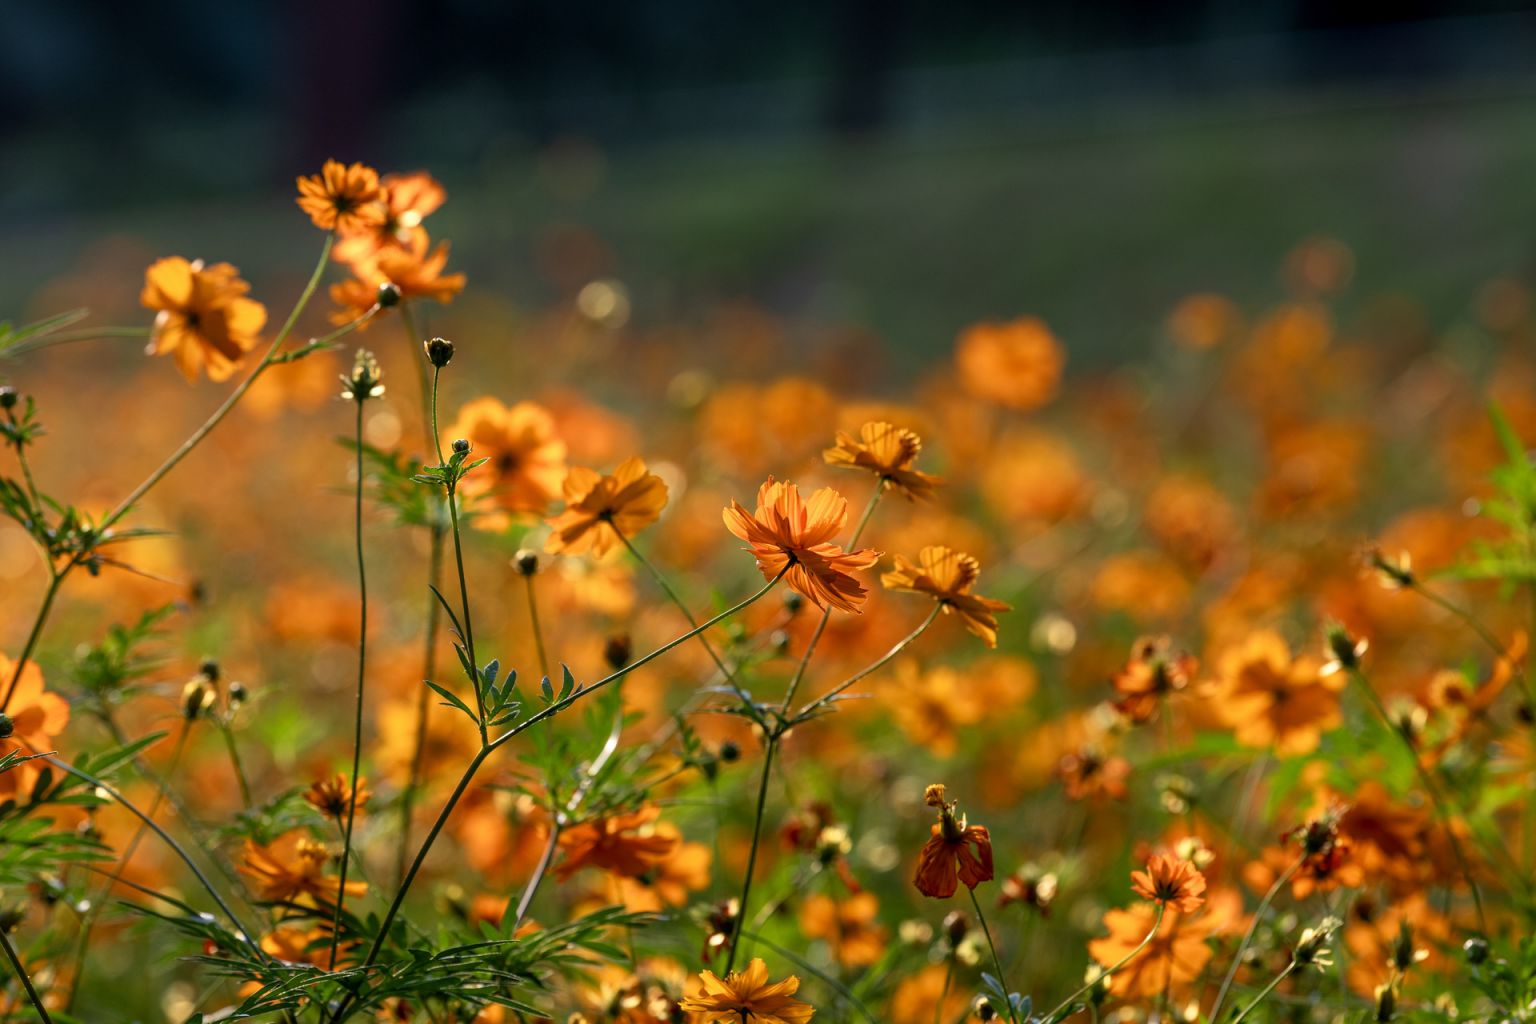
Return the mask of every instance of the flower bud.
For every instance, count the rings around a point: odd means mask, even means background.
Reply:
[[[210,682],[215,683],[219,681],[221,674],[220,664],[216,659],[210,658],[205,658],[201,663],[198,670],[200,674],[206,677]]]
[[[382,310],[398,306],[402,299],[401,289],[394,282],[385,281],[379,285],[376,295],[376,303]]]
[[[0,712],[0,739],[9,739],[14,733],[15,728],[13,719],[7,714]]]
[[[969,930],[969,921],[965,914],[959,911],[953,911],[946,915],[942,922],[945,933],[949,940],[951,946],[958,946],[964,939]]]
[[[216,694],[213,686],[206,676],[199,675],[187,683],[183,691],[181,703],[181,710],[184,718],[189,721],[195,720],[211,709],[216,699]]]
[[[16,389],[10,386],[0,387],[0,409],[10,410],[16,406],[19,400],[19,395]]]
[[[989,999],[985,996],[979,996],[975,1001],[973,1009],[974,1016],[980,1021],[987,1022],[997,1019],[997,1014]]]
[[[247,687],[242,683],[238,681],[232,681],[227,687],[228,698],[231,708],[240,707],[249,697],[249,692]]]
[[[1476,936],[1464,942],[1463,951],[1467,962],[1472,965],[1480,965],[1487,961],[1490,950],[1487,940],[1480,936]]]
[[[1376,1006],[1374,1020],[1380,1024],[1386,1024],[1394,1019],[1396,1004],[1396,995],[1394,987],[1390,982],[1377,986],[1375,993]]]
[[[381,381],[382,373],[374,356],[367,350],[359,349],[356,354],[353,368],[350,374],[342,376],[344,387],[342,393],[343,398],[359,402],[382,396],[384,392],[384,387]]]
[[[537,552],[527,548],[521,548],[514,553],[513,564],[517,572],[523,576],[531,576],[539,571],[539,557]]]
[[[434,337],[423,342],[424,351],[430,363],[435,367],[440,369],[446,367],[454,356],[455,348],[454,344],[446,338]]]
[[[628,634],[614,634],[607,639],[604,646],[604,659],[606,664],[616,671],[629,663],[632,653],[631,641]]]
[[[798,613],[803,607],[806,599],[798,593],[792,590],[786,590],[783,592],[782,603],[784,608],[792,616]]]
[[[721,744],[718,752],[718,756],[721,761],[727,763],[733,763],[739,760],[741,755],[741,751],[739,745],[734,741],[727,740]]]
[[[470,442],[466,439],[460,438],[453,441],[451,445],[452,451],[456,454],[463,455],[469,453],[471,447]]]

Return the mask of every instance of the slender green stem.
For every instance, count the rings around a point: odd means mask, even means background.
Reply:
[[[1120,960],[1092,980],[1086,983],[1042,1018],[1045,1022],[1052,1022],[1060,1019],[1060,1014],[1071,1006],[1095,985],[1109,980],[1117,972],[1143,951],[1158,933],[1165,911],[1164,904],[1157,904],[1153,926],[1140,943]]]
[[[251,810],[254,804],[248,776],[244,768],[230,723],[220,720],[218,724],[241,794],[242,804],[246,810]]]
[[[921,624],[873,663],[836,686],[826,694],[809,703],[793,716],[792,721],[799,721],[835,699],[842,693],[886,664],[902,652],[924,633],[933,623],[944,606],[943,602],[936,601],[932,610]]]
[[[968,886],[968,890],[979,924],[986,939],[997,975],[999,986],[1002,988],[1006,999],[1011,992],[1005,978],[1004,970],[979,901],[973,888]],[[1016,1024],[1017,1018],[1011,999],[1008,999],[1007,1006],[1008,1019]]]
[[[549,678],[549,666],[538,612],[536,588],[533,573],[528,573],[525,577],[526,594],[532,633],[541,674],[545,678]]]
[[[50,581],[41,606],[33,622],[31,629],[13,669],[3,700],[0,700],[0,714],[8,709],[23,671],[34,653],[54,601],[64,578],[64,572],[54,570],[50,565]]]
[[[781,715],[787,715],[806,672],[812,657],[830,620],[832,609],[827,607],[823,612],[792,677],[781,705]],[[886,488],[886,479],[882,476],[878,481],[869,501],[850,541],[848,547],[855,548]]]
[[[358,793],[365,696],[368,602],[366,566],[363,537],[364,448],[362,438],[365,397],[359,394],[355,397],[356,413],[355,419],[356,475],[354,501],[354,525],[355,553],[359,584],[359,629],[353,751],[350,789],[335,911],[333,918],[328,970],[334,970],[338,952],[348,871],[350,864]]]
[[[90,327],[41,335],[0,351],[0,355],[7,357],[14,357],[56,345],[112,338],[145,338],[150,336],[152,329],[144,327]]]
[[[935,1004],[933,1020],[935,1024],[942,1024],[944,1005],[947,1001],[952,984],[955,958],[952,951],[946,958],[946,967],[944,980],[939,997]]]
[[[1238,1024],[1247,1017],[1249,1013],[1267,998],[1281,982],[1285,980],[1295,969],[1296,965],[1294,959],[1285,969],[1267,984],[1250,1004],[1233,1019],[1232,1024]]]
[[[1299,858],[1286,869],[1274,882],[1261,900],[1252,918],[1249,926],[1237,950],[1221,985],[1209,1016],[1209,1021],[1219,1021],[1219,1013],[1224,1004],[1242,961],[1243,956],[1251,942],[1265,913],[1280,891],[1302,866],[1305,858]]]
[[[1406,735],[1394,725],[1379,696],[1359,668],[1349,668],[1349,676],[1366,695],[1371,706],[1385,728],[1402,743],[1426,793],[1440,820],[1442,827],[1471,893],[1481,929],[1486,935],[1488,926],[1480,890],[1438,788],[1420,759],[1418,751]]]
[[[482,744],[488,742],[488,736],[483,688],[479,673],[479,665],[475,651],[473,627],[462,550],[461,530],[457,510],[456,485],[451,483],[445,488],[450,517],[450,525],[458,580],[465,650],[473,671],[468,672],[476,700],[477,722]],[[438,424],[438,396],[441,368],[434,367],[431,386],[431,412],[432,432],[437,448],[440,465],[447,463],[442,456]]]
[[[52,1024],[52,1019],[49,1014],[4,929],[0,927],[0,942],[15,974],[21,982],[29,999],[44,1024]]]
[[[750,896],[758,853],[773,759],[779,736],[775,733],[765,733],[765,755],[755,811],[752,839],[736,915],[736,921],[725,969],[727,975],[733,969],[743,932],[742,924],[748,916]]]

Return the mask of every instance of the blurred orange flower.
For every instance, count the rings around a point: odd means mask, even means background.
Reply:
[[[334,247],[333,258],[339,262],[355,265],[365,263],[384,251],[393,248],[410,249],[427,237],[421,222],[445,202],[446,192],[440,183],[425,171],[412,173],[385,175],[380,181],[383,216],[377,223],[348,233],[338,240]]]
[[[354,277],[331,286],[330,295],[338,307],[330,316],[331,321],[339,325],[349,324],[367,314],[377,302],[380,286],[391,283],[399,290],[402,301],[421,299],[447,304],[464,288],[466,277],[463,273],[444,274],[449,254],[449,243],[443,242],[431,249],[423,232],[405,246],[385,248],[369,259],[353,265]],[[357,328],[364,331],[370,325],[365,322]]]
[[[299,195],[296,201],[318,228],[343,234],[375,228],[386,220],[386,211],[381,201],[383,197],[377,171],[359,162],[348,166],[334,160],[327,160],[319,174],[299,177],[297,183]]]
[[[347,776],[339,772],[329,779],[317,780],[303,793],[304,800],[329,818],[340,819],[349,813],[353,804],[353,791]],[[356,809],[360,811],[365,807],[371,796],[364,778],[359,777],[356,798]]]
[[[839,963],[849,968],[873,965],[884,954],[888,932],[878,921],[879,900],[871,893],[863,890],[840,902],[822,894],[812,894],[802,906],[800,916],[801,929],[808,938],[825,940]]]
[[[1339,693],[1344,681],[1338,675],[1322,676],[1320,661],[1307,655],[1293,660],[1288,644],[1274,631],[1260,630],[1223,654],[1219,662],[1219,680],[1213,695],[1218,711],[1243,746],[1272,748],[1281,758],[1307,753],[1317,748],[1322,732],[1343,724]]]
[[[1132,872],[1133,891],[1143,898],[1185,913],[1193,912],[1203,904],[1207,880],[1194,864],[1187,860],[1166,854],[1156,854],[1149,860],[1145,869]]]
[[[1138,638],[1125,666],[1113,677],[1113,684],[1120,697],[1114,707],[1133,721],[1146,723],[1155,715],[1161,702],[1173,695],[1185,691],[1193,679],[1199,663],[1186,652],[1173,653],[1171,638],[1165,636]]]
[[[444,435],[445,440],[464,438],[472,443],[472,458],[487,457],[490,461],[464,478],[459,487],[466,496],[486,498],[487,504],[506,513],[542,513],[559,492],[566,475],[566,445],[555,436],[553,419],[545,408],[526,400],[509,408],[493,397],[483,397],[467,403]],[[506,524],[506,516],[487,516],[483,525],[496,529]]]
[[[12,730],[8,737],[0,740],[0,754],[19,752],[25,755],[51,752],[55,749],[54,740],[68,725],[70,718],[70,703],[62,697],[45,690],[42,672],[36,663],[30,660],[21,666],[4,655],[0,653],[0,698],[9,692],[9,699],[4,712],[11,719]],[[24,803],[29,799],[39,774],[37,762],[28,761],[16,765],[0,775],[0,797]]]
[[[829,541],[847,524],[847,500],[830,488],[822,488],[804,503],[794,483],[778,483],[771,476],[759,489],[755,513],[750,513],[734,499],[722,515],[730,533],[747,542],[765,579],[771,580],[783,573],[786,584],[821,608],[858,612],[868,593],[851,572],[872,567],[880,553],[870,549],[847,552]]]
[[[938,478],[912,468],[921,450],[922,441],[914,431],[883,422],[872,422],[861,425],[857,439],[842,431],[837,432],[837,445],[822,454],[827,465],[864,469],[875,473],[881,480],[898,489],[910,499],[930,497],[935,486],[940,483]]]
[[[182,374],[192,382],[202,370],[215,382],[229,378],[245,354],[256,345],[267,315],[264,305],[245,296],[250,287],[227,262],[206,266],[201,260],[189,261],[181,257],[168,257],[155,261],[146,271],[140,302],[144,307],[157,311],[147,352],[156,355],[171,354]]]
[[[628,539],[657,520],[667,501],[669,489],[661,478],[647,471],[646,465],[639,457],[631,457],[619,465],[612,475],[602,475],[587,467],[572,467],[564,479],[565,510],[548,521],[551,533],[546,545],[548,552],[574,555],[590,551],[601,557],[618,544],[618,535]]]
[[[900,555],[896,555],[894,569],[882,575],[882,584],[889,589],[926,594],[938,601],[946,614],[957,612],[969,631],[982,639],[988,647],[995,647],[997,638],[996,612],[1010,611],[1012,607],[1001,601],[972,594],[971,590],[980,572],[979,562],[972,556],[940,546],[927,546],[920,551],[917,565]]]
[[[653,869],[665,859],[679,842],[678,835],[660,832],[654,825],[661,812],[659,807],[649,806],[635,811],[617,814],[578,824],[560,832],[558,845],[564,856],[554,874],[562,881],[584,867],[596,867],[624,877],[638,877]]]
[[[331,856],[325,845],[309,838],[303,830],[294,830],[284,834],[270,844],[262,845],[246,840],[237,870],[251,880],[256,898],[273,903],[308,903],[329,906],[334,904],[340,889],[340,879],[324,875],[323,871]],[[349,898],[366,894],[367,883],[360,881],[348,881],[345,893]]]
[[[1023,317],[1009,322],[989,322],[973,325],[960,335],[956,353],[956,361],[962,385],[973,395],[1014,409],[1027,411],[1045,405],[1056,395],[1065,361],[1065,353],[1044,322],[1036,317]]]
[[[1193,918],[1176,912],[1166,912],[1152,941],[1110,978],[1110,989],[1115,996],[1129,1000],[1158,997],[1164,993],[1179,995],[1186,993],[1201,975],[1213,954],[1207,940],[1216,929],[1217,919],[1209,912]],[[1140,904],[1126,909],[1113,909],[1106,912],[1102,922],[1111,934],[1088,943],[1089,954],[1100,964],[1117,964],[1134,951],[1152,930],[1157,915],[1152,905]]]

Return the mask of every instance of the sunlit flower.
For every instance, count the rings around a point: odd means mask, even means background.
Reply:
[[[678,835],[659,832],[653,825],[660,814],[660,807],[648,806],[635,811],[616,814],[577,824],[561,832],[557,842],[564,858],[556,869],[556,877],[563,880],[584,867],[596,867],[624,877],[638,877],[645,874],[665,859],[679,842]]]
[[[203,371],[214,381],[227,379],[239,365],[245,353],[256,345],[267,319],[265,306],[245,296],[250,286],[238,276],[238,270],[227,262],[206,266],[201,260],[189,261],[181,257],[168,257],[156,261],[147,269],[140,301],[144,307],[157,311],[147,352],[156,355],[171,354],[182,374],[191,382]]]
[[[1219,662],[1219,680],[1215,695],[1217,709],[1242,745],[1256,747],[1272,747],[1278,756],[1284,757],[1311,752],[1318,746],[1322,732],[1339,726],[1343,720],[1338,696],[1344,680],[1339,676],[1322,677],[1320,661],[1306,656],[1292,660],[1290,649],[1279,635],[1271,631],[1258,631],[1224,654]]]
[[[922,441],[914,431],[883,422],[872,422],[861,425],[857,439],[840,430],[837,435],[837,446],[826,450],[822,455],[827,465],[867,469],[912,499],[929,497],[939,481],[936,477],[912,468],[921,450]]]
[[[303,793],[304,800],[329,818],[340,818],[348,814],[353,805],[353,791],[347,776],[339,772],[329,779],[317,780]],[[371,797],[365,780],[359,776],[356,799],[356,808],[361,811]]]
[[[669,822],[657,822],[651,837],[671,840],[673,844],[649,869],[638,875],[612,874],[620,902],[629,910],[637,912],[658,912],[667,907],[683,906],[689,901],[691,894],[705,889],[710,885],[712,854],[710,847],[702,843],[683,841],[679,830]]]
[[[1164,854],[1156,854],[1147,862],[1146,870],[1132,871],[1133,891],[1143,898],[1185,913],[1193,912],[1203,903],[1207,880],[1194,864],[1181,858]]]
[[[260,845],[247,839],[237,870],[251,880],[254,893],[260,900],[277,903],[302,903],[334,905],[340,888],[340,879],[323,874],[331,855],[324,845],[311,839],[299,829],[286,833],[270,844]],[[349,880],[346,885],[346,897],[362,896],[367,890],[366,882]]]
[[[375,170],[360,163],[347,166],[335,160],[327,160],[319,174],[296,179],[299,195],[297,202],[319,228],[344,234],[370,229],[383,223],[386,217],[378,175]]]
[[[956,361],[961,383],[971,394],[1019,410],[1030,410],[1046,404],[1056,395],[1065,361],[1064,351],[1043,321],[1034,317],[1024,317],[1008,322],[977,323],[960,334],[956,352]]]
[[[382,217],[377,223],[351,232],[338,239],[333,250],[333,258],[339,262],[355,265],[365,263],[384,251],[393,248],[410,249],[426,237],[423,220],[438,209],[447,198],[443,186],[425,171],[405,174],[384,175],[380,181]]]
[[[1217,923],[1209,911],[1193,918],[1170,910],[1165,913],[1153,939],[1109,980],[1110,989],[1115,996],[1129,1000],[1158,997],[1164,993],[1183,995],[1199,979],[1213,955],[1208,941]],[[1088,943],[1089,954],[1100,964],[1116,964],[1137,949],[1153,928],[1157,913],[1149,903],[1106,911],[1103,922],[1110,935]]]
[[[491,461],[466,475],[458,487],[465,496],[483,497],[485,504],[506,513],[542,513],[559,493],[566,474],[566,445],[555,435],[553,418],[543,407],[531,402],[520,402],[509,408],[493,397],[483,397],[463,405],[456,422],[445,431],[446,440],[463,438],[471,442],[472,458],[487,458]],[[485,525],[500,526],[505,518],[494,518]]]
[[[979,637],[990,647],[996,647],[997,629],[996,613],[1011,610],[1011,606],[1001,601],[972,594],[971,590],[980,572],[979,562],[972,556],[940,546],[928,546],[919,551],[918,565],[900,555],[895,556],[894,569],[882,575],[882,584],[889,589],[926,594],[938,601],[947,615],[952,611],[958,613],[968,630]]]
[[[703,1024],[802,1024],[813,1017],[815,1009],[808,1004],[791,998],[799,989],[799,979],[793,975],[779,982],[769,984],[767,965],[755,957],[744,971],[730,973],[724,980],[707,970],[699,973],[703,991],[682,999],[681,1007],[684,1011],[700,1014]]]
[[[647,471],[646,465],[639,457],[631,457],[619,465],[611,475],[602,475],[587,467],[571,467],[562,486],[567,508],[547,522],[552,532],[546,546],[550,552],[574,555],[590,551],[600,557],[619,543],[618,537],[630,538],[657,520],[667,501],[669,489],[661,478]]]
[[[55,750],[55,739],[70,722],[70,704],[66,699],[45,689],[42,673],[36,662],[28,660],[17,676],[17,663],[0,653],[0,698],[8,691],[11,695],[5,713],[11,719],[11,733],[0,741],[0,755],[17,752],[23,755],[50,753]],[[0,799],[13,799],[23,803],[30,797],[39,774],[38,762],[27,761],[16,765],[0,775]],[[14,691],[8,690],[14,677],[16,681]]]
[[[866,588],[851,572],[871,567],[879,559],[879,552],[869,549],[847,552],[830,541],[847,524],[847,500],[830,488],[822,488],[805,503],[794,483],[779,483],[770,477],[759,489],[755,513],[750,513],[734,499],[722,516],[729,532],[747,542],[765,579],[771,580],[783,573],[786,584],[821,608],[859,611],[867,596]]]
[[[338,307],[330,316],[333,323],[345,325],[361,319],[378,302],[380,287],[388,283],[396,288],[402,301],[421,299],[447,304],[464,288],[467,279],[463,273],[445,273],[450,244],[442,242],[432,249],[425,234],[420,234],[406,245],[382,250],[369,260],[353,265],[354,277],[331,286],[330,293],[332,300]],[[357,329],[362,330],[370,326],[364,321]]]
[[[930,785],[925,794],[925,804],[938,809],[939,821],[931,827],[931,837],[922,848],[914,881],[919,891],[930,897],[943,899],[955,895],[958,880],[971,889],[994,877],[992,844],[988,830],[983,826],[968,826],[964,818],[957,820],[955,816],[956,802],[947,802],[944,785]]]
[[[1114,706],[1133,721],[1142,722],[1150,720],[1165,699],[1187,690],[1199,665],[1187,652],[1174,653],[1171,640],[1166,636],[1142,637],[1136,641],[1126,664],[1113,678],[1113,684],[1120,697]]]

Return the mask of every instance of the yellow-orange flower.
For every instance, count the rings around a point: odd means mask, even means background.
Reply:
[[[1110,979],[1110,989],[1115,996],[1126,999],[1151,998],[1167,992],[1175,996],[1184,994],[1200,976],[1213,955],[1207,940],[1215,930],[1217,921],[1209,911],[1195,918],[1168,911],[1151,941]],[[1153,906],[1143,904],[1125,909],[1113,909],[1105,913],[1103,922],[1111,934],[1088,943],[1089,954],[1098,962],[1106,965],[1118,963],[1137,949],[1152,929],[1156,916]]]
[[[449,244],[443,241],[435,249],[429,248],[429,241],[424,232],[412,238],[409,244],[382,250],[370,259],[354,264],[354,277],[331,286],[330,295],[339,308],[331,313],[332,322],[344,325],[361,318],[375,305],[380,287],[388,282],[399,290],[402,300],[424,299],[447,304],[463,289],[466,279],[463,273],[444,274],[449,254]],[[360,330],[368,327],[366,322],[358,326]]]
[[[340,889],[340,878],[323,875],[324,868],[331,856],[325,845],[311,839],[300,830],[287,832],[269,845],[259,845],[247,839],[237,871],[251,879],[254,893],[260,900],[282,903],[290,902],[333,905]],[[361,881],[348,881],[345,893],[349,898],[366,894],[367,884]]]
[[[889,589],[927,594],[938,601],[946,614],[952,611],[958,613],[968,630],[983,640],[988,647],[996,647],[997,631],[996,613],[1011,610],[1011,606],[1001,601],[975,595],[970,592],[980,572],[979,562],[972,556],[940,546],[927,546],[920,551],[917,565],[900,555],[895,556],[895,569],[882,575],[882,584]]]
[[[782,574],[786,584],[821,608],[859,611],[867,596],[866,588],[850,573],[871,567],[879,558],[879,552],[869,549],[847,552],[830,541],[847,522],[847,500],[830,488],[822,488],[805,503],[794,483],[779,483],[771,477],[759,488],[756,511],[751,514],[735,500],[722,513],[726,527],[734,535],[748,543],[765,578],[771,580]]]
[[[201,260],[189,261],[181,257],[168,257],[156,261],[147,269],[140,299],[142,306],[157,311],[147,352],[156,355],[170,354],[187,380],[193,381],[204,370],[212,381],[225,380],[235,371],[245,353],[256,345],[267,316],[264,305],[245,296],[250,287],[227,262],[206,266]]]
[[[672,840],[673,846],[644,872],[634,876],[618,874],[613,876],[620,902],[629,910],[636,912],[658,912],[668,906],[682,906],[688,902],[690,894],[707,888],[710,884],[712,855],[710,847],[702,843],[683,841],[679,830],[668,822],[658,822],[650,839]]]
[[[1206,881],[1199,869],[1188,860],[1165,854],[1156,854],[1148,861],[1146,869],[1132,872],[1133,891],[1143,898],[1187,913],[1196,910],[1204,901]]]
[[[421,222],[445,202],[446,193],[442,185],[426,172],[385,175],[380,182],[381,202],[383,217],[378,223],[348,234],[338,240],[333,250],[333,258],[339,262],[355,265],[370,261],[383,251],[394,248],[411,248],[427,236]]]
[[[298,197],[296,201],[318,228],[343,234],[366,230],[382,224],[386,219],[378,173],[360,162],[347,166],[335,160],[327,160],[319,174],[297,178]]]
[[[458,487],[465,496],[484,496],[489,504],[507,513],[542,513],[559,492],[566,474],[566,445],[555,435],[554,420],[547,410],[532,402],[520,402],[509,408],[493,397],[472,400],[462,408],[457,421],[445,432],[445,440],[464,438],[472,443],[472,458],[486,457],[491,461],[466,476]],[[485,524],[500,525],[505,518]]]
[[[808,898],[801,909],[800,922],[802,930],[809,939],[825,939],[839,963],[846,967],[868,966],[878,961],[885,951],[888,931],[878,923],[879,901],[871,892],[861,890],[840,903],[823,894],[815,894]]]
[[[70,705],[63,697],[45,690],[43,676],[35,661],[26,661],[18,676],[16,663],[0,653],[0,697],[10,690],[10,699],[5,712],[12,720],[12,731],[9,737],[0,741],[0,755],[16,752],[26,755],[51,752],[55,749],[54,738],[64,730],[70,720]],[[28,800],[41,770],[29,761],[17,765],[0,775],[0,799]],[[16,680],[14,691],[10,689],[12,678]]]
[[[305,801],[330,818],[339,818],[349,813],[353,803],[353,791],[347,776],[339,772],[331,778],[314,782],[303,794]],[[357,784],[356,807],[359,811],[366,805],[371,796],[367,788],[366,780],[360,777]]]
[[[1023,317],[1006,323],[990,322],[973,325],[961,334],[957,346],[956,361],[961,383],[973,395],[1019,410],[1030,410],[1044,405],[1054,397],[1058,389],[1065,360],[1064,352],[1045,323],[1036,317]]]
[[[798,990],[799,980],[793,975],[779,982],[769,984],[766,963],[755,957],[744,971],[730,973],[724,980],[707,970],[699,973],[703,991],[682,1000],[681,1007],[686,1012],[701,1014],[700,1020],[705,1024],[802,1024],[813,1017],[815,1009],[808,1004],[791,998]]]
[[[1135,722],[1147,722],[1153,717],[1162,701],[1189,688],[1198,667],[1196,660],[1186,652],[1174,653],[1171,640],[1166,635],[1138,638],[1126,664],[1113,678],[1113,684],[1120,697],[1115,703],[1115,708]]]
[[[925,803],[938,809],[939,821],[931,827],[931,835],[921,851],[914,881],[919,891],[932,898],[948,898],[957,891],[957,882],[964,882],[972,891],[981,883],[994,877],[993,854],[989,831],[983,826],[969,826],[963,818],[957,820],[954,813],[956,804],[945,800],[945,786],[929,785],[925,795]]]
[[[612,815],[576,825],[561,832],[557,844],[565,856],[556,870],[556,877],[564,880],[585,866],[596,867],[624,877],[638,877],[645,874],[665,859],[679,842],[677,834],[659,831],[653,824],[660,814],[660,807],[648,806],[636,811]]]
[[[667,501],[668,490],[661,478],[648,472],[645,463],[639,457],[631,457],[619,465],[612,475],[602,475],[587,467],[571,467],[562,486],[566,502],[565,510],[547,522],[552,531],[546,546],[551,553],[579,554],[590,550],[600,557],[618,543],[618,536],[629,538],[656,521]]]
[[[929,497],[940,482],[938,478],[912,468],[921,450],[922,441],[914,431],[883,422],[871,422],[861,425],[857,439],[840,430],[837,435],[837,446],[824,450],[823,457],[827,465],[866,469],[900,490],[911,499]]]
[[[1274,631],[1263,630],[1251,634],[1246,641],[1223,654],[1219,662],[1219,681],[1215,696],[1217,710],[1243,745],[1253,747],[1271,747],[1281,758],[1308,753],[1317,748],[1322,732],[1343,724],[1338,692],[1344,681],[1339,675],[1321,676],[1321,662],[1308,656],[1293,660],[1286,642]]]

